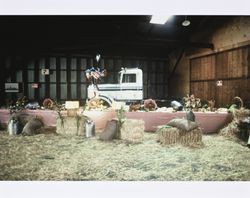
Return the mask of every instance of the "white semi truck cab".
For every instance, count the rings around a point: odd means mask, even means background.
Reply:
[[[111,106],[113,102],[114,101],[133,102],[137,101],[141,101],[143,98],[143,73],[141,69],[137,68],[122,68],[120,72],[118,74],[118,84],[100,84],[96,85],[92,84],[88,87],[88,99],[90,99],[96,97],[101,99],[108,103]]]

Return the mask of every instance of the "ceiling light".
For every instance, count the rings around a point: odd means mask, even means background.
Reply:
[[[189,20],[188,21],[186,16],[185,19],[182,23],[182,26],[186,26],[185,27],[190,25],[191,23]]]
[[[150,22],[150,23],[159,24],[165,24],[170,17],[170,15],[168,16],[156,15],[152,15]]]

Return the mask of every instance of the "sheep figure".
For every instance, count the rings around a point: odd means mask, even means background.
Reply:
[[[22,131],[22,135],[33,135],[37,134],[42,133],[44,129],[44,125],[41,118],[36,117],[31,119],[26,123],[26,124],[23,129]]]

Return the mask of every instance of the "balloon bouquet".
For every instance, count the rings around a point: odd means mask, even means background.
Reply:
[[[97,85],[101,78],[106,76],[107,74],[106,70],[104,69],[100,69],[99,64],[100,58],[100,54],[97,54],[96,56],[96,60],[97,64],[96,68],[93,66],[89,69],[86,70],[85,73],[87,79],[90,83],[89,87],[88,88],[88,96],[89,100],[87,102],[86,109],[104,109],[103,102],[98,96],[99,96],[98,90],[99,91],[98,85]]]
[[[100,54],[97,54],[96,56],[97,66],[96,68],[92,66],[91,68],[86,70],[85,73],[87,80],[98,89],[97,83],[98,85],[98,83],[101,79],[101,78],[106,76],[107,75],[107,71],[104,69],[100,69],[99,64],[100,58],[101,58]]]

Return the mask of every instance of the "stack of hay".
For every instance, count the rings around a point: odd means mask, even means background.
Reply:
[[[231,123],[230,123],[225,127],[219,131],[219,134],[224,136],[230,139],[237,141],[238,141],[240,137],[240,140],[242,135],[241,124],[242,126],[245,122],[249,122],[248,119],[250,119],[250,110],[243,108],[239,108],[241,109],[237,109],[233,110],[233,119]],[[249,134],[248,135],[249,137]]]
[[[124,140],[129,143],[141,143],[143,141],[144,133],[144,122],[143,120],[131,119],[126,119],[123,123],[121,129],[120,128],[121,135],[121,139]]]
[[[144,133],[144,121],[142,120],[130,119],[126,119],[122,121],[122,124],[120,128],[119,121],[114,119],[109,121],[108,121],[105,128],[101,134],[100,133],[99,139],[105,141],[109,141],[113,139],[120,139],[125,141],[128,143],[140,143],[143,141]]]
[[[69,117],[73,117],[77,116],[77,112],[79,108],[79,101],[66,101],[65,103],[65,107],[67,110],[67,114]]]
[[[84,135],[85,133],[85,123],[87,119],[87,117],[83,116],[77,116],[71,117],[67,116],[63,116],[58,118],[57,117],[57,121],[56,126],[57,126],[56,133],[60,134],[69,135]]]
[[[176,144],[181,144],[185,146],[198,146],[202,145],[202,131],[196,122],[194,122],[184,119],[173,119],[164,126],[162,126],[156,131],[158,135],[158,141],[163,144],[165,145]]]
[[[87,119],[87,117],[85,116],[77,115],[77,112],[79,108],[79,101],[67,101],[66,100],[65,107],[67,110],[67,116],[62,115],[57,118],[57,122],[56,124],[57,128],[56,132],[59,134],[70,135],[84,135],[85,133],[85,123]]]

